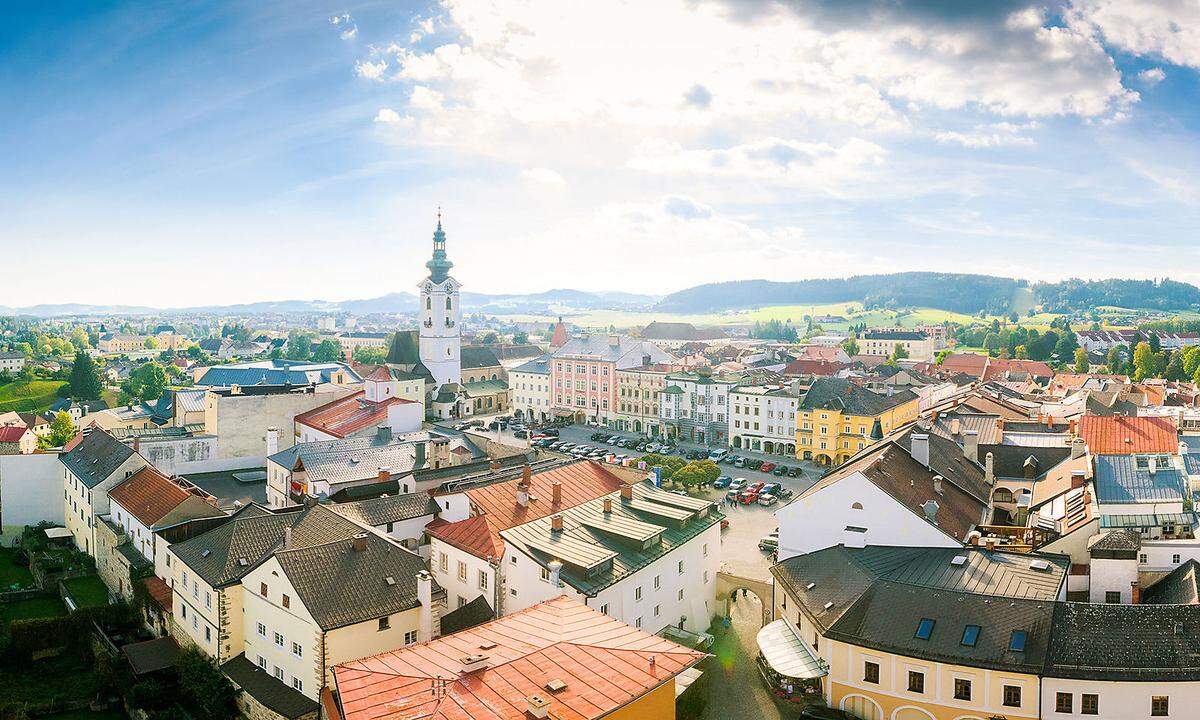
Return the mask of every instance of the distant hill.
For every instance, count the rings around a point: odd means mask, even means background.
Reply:
[[[790,282],[758,280],[739,281],[702,285],[668,295],[653,308],[662,312],[699,313],[778,305],[819,304],[858,301],[871,305],[887,305],[929,307],[964,313],[1007,311],[1015,292],[1027,285],[1024,280],[980,275],[923,272],[907,272],[887,275],[868,275],[828,279],[813,279]]]
[[[1063,311],[1087,309],[1103,306],[1143,309],[1174,310],[1188,309],[1200,305],[1200,289],[1191,284],[1169,280],[1132,280],[1114,279],[1087,281],[1078,279],[1071,279],[1056,283],[1040,283],[1033,286],[1037,302],[1049,311]]]

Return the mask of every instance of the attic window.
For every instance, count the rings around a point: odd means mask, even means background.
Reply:
[[[960,643],[962,646],[971,647],[976,647],[981,630],[981,626],[975,625],[966,625],[964,629]]]
[[[1029,567],[1034,570],[1041,571],[1048,571],[1051,567],[1048,561],[1041,559],[1035,559],[1030,562]]]
[[[1025,650],[1027,638],[1027,632],[1023,630],[1013,630],[1010,637],[1009,650],[1015,652],[1024,652]]]
[[[953,566],[960,566],[964,565],[967,561],[967,557],[964,555],[956,555],[951,559],[950,564]]]
[[[918,627],[915,633],[915,638],[923,640],[929,640],[931,636],[935,623],[934,619],[922,618],[919,622]]]

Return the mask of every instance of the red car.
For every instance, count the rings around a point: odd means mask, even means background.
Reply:
[[[738,497],[738,501],[743,505],[756,503],[759,494],[762,490],[766,483],[760,481],[754,483],[741,492]]]
[[[776,464],[768,461],[763,463],[759,469],[760,472],[768,473],[772,472],[775,468]]]

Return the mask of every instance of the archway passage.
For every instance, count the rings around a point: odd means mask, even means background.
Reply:
[[[853,716],[862,720],[884,720],[882,711],[879,705],[873,700],[865,696],[859,695],[848,695],[842,699],[840,708]]]
[[[762,605],[762,626],[771,621],[772,614],[773,588],[772,584],[766,581],[747,577],[739,576],[721,570],[717,574],[716,601],[723,604],[725,617],[729,618],[731,603],[750,599],[746,596],[752,593]]]

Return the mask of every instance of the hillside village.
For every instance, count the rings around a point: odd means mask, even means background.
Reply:
[[[63,394],[46,407],[0,412],[0,614],[3,660],[17,678],[36,671],[50,689],[44,695],[5,688],[0,711],[35,716],[88,706],[147,716],[268,719],[722,717],[748,702],[789,716],[823,706],[860,719],[1178,717],[1194,702],[1200,583],[1195,496],[1200,490],[1200,333],[1156,320],[1124,328],[1059,317],[1040,329],[1007,320],[867,328],[843,316],[811,316],[802,328],[775,322],[739,330],[660,321],[626,331],[580,327],[561,320],[524,326],[464,311],[447,234],[439,217],[414,309],[391,324],[314,316],[256,325],[254,318],[202,319],[183,326],[105,317],[5,325],[4,382],[59,382]],[[723,672],[719,657],[739,653],[738,675]]]

